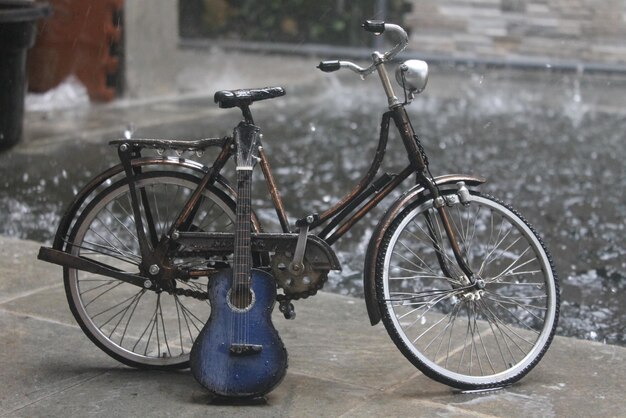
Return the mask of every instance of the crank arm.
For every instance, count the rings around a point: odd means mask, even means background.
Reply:
[[[304,268],[303,261],[306,249],[307,238],[310,225],[319,220],[319,214],[313,214],[301,219],[296,222],[296,225],[299,229],[299,233],[298,238],[293,256],[293,259],[289,266],[290,270],[296,273],[300,271]]]
[[[66,267],[84,271],[91,273],[109,277],[126,282],[133,285],[143,288],[147,288],[152,287],[152,281],[144,277],[134,274],[126,273],[88,258],[71,254],[58,250],[46,247],[41,247],[37,259]],[[150,282],[150,286],[145,285]]]

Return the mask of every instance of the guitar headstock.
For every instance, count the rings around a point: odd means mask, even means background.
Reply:
[[[252,170],[252,169],[258,160],[258,150],[260,143],[260,128],[254,125],[242,121],[234,130],[234,137],[237,149],[237,157],[236,162],[237,166],[237,170]]]

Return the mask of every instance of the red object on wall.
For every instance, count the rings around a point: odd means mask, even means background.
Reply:
[[[27,69],[29,90],[33,92],[43,92],[57,86],[72,73],[86,86],[91,101],[111,101],[115,95],[115,90],[107,86],[107,76],[116,72],[119,67],[119,60],[111,55],[111,45],[120,41],[122,29],[114,24],[112,17],[122,9],[124,0],[48,0],[54,12],[51,17],[39,25],[36,45],[28,52]]]

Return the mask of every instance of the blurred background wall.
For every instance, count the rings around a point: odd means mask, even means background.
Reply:
[[[405,17],[405,24],[412,29],[412,50],[459,57],[478,58],[497,58],[521,60],[560,60],[609,64],[626,64],[626,2],[618,0],[412,0],[413,9]]]
[[[122,49],[117,70],[121,82],[116,94],[132,98],[160,96],[193,90],[194,76],[204,71],[218,76],[226,61],[231,60],[230,69],[249,65],[249,61],[237,63],[243,53],[275,52],[300,55],[305,54],[327,58],[348,57],[367,57],[367,51],[382,45],[358,26],[365,19],[383,19],[403,25],[410,33],[409,55],[433,60],[483,62],[498,65],[579,68],[624,72],[626,68],[626,2],[621,0],[366,0],[357,2],[345,0],[318,0],[314,2],[302,0],[124,0],[121,23]],[[72,2],[68,0],[55,0],[57,4]],[[283,58],[275,57],[278,64]]]

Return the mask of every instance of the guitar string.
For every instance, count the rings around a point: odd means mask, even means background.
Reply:
[[[236,274],[236,260],[237,256],[236,245],[236,241],[238,240],[239,216],[239,210],[237,205],[236,214],[236,223],[234,233],[234,245],[232,273],[233,275]],[[235,333],[237,329],[235,322],[236,318],[234,310],[230,308],[231,325],[232,327],[231,340],[234,340],[236,337]],[[235,280],[232,280],[231,285],[230,296],[230,300],[229,302],[234,304],[236,302],[235,298],[237,294],[233,293]],[[239,172],[237,175],[239,176]],[[237,180],[239,181],[239,177]]]
[[[237,343],[247,345],[249,337],[248,322],[249,309],[252,302],[251,285],[251,239],[250,235],[251,221],[251,211],[250,206],[252,170],[238,170],[239,191],[241,199],[238,199],[237,216],[237,221],[235,247],[233,274],[235,278],[234,283],[235,290],[234,301],[236,306],[244,312],[237,312],[234,309],[230,316],[235,318],[230,324],[234,324],[235,330],[233,331],[231,326],[231,335],[237,334]],[[248,157],[252,156],[252,150],[255,142],[251,142],[248,152]],[[242,162],[238,162],[239,167]],[[247,289],[248,293],[244,294]]]
[[[245,216],[245,220],[244,224],[245,228],[243,232],[245,237],[245,269],[244,271],[246,284],[245,289],[248,293],[245,297],[246,302],[249,300],[252,304],[251,283],[251,265],[250,261],[251,255],[251,239],[250,235],[251,213],[251,194],[252,170],[246,173],[246,182],[245,186],[246,196],[245,202],[246,206]],[[249,341],[249,314],[250,310],[246,309],[244,313],[245,337],[245,344],[247,345]],[[253,149],[256,141],[250,141],[250,147],[248,151],[248,157],[252,159],[253,153]],[[250,161],[250,166],[253,166],[252,161]]]
[[[250,233],[251,229],[250,227],[251,221],[251,199],[252,177],[252,171],[250,171],[247,186],[247,203],[246,232],[246,280],[247,284],[246,287],[250,293],[250,303],[251,305],[253,300],[252,293],[252,289],[251,278],[252,274],[251,267],[251,237]],[[250,331],[249,326],[250,310],[246,310],[246,344],[249,344],[249,335]]]
[[[239,214],[238,225],[238,239],[236,251],[237,251],[236,272],[235,288],[237,304],[237,308],[241,307],[240,279],[241,277],[241,262],[242,228],[243,217],[244,195],[244,172],[240,170],[240,188],[239,193],[241,194]],[[238,339],[237,343],[241,344],[241,317],[240,312],[236,309],[237,321],[237,325]]]
[[[241,248],[238,249],[239,253],[238,274],[237,292],[239,296],[239,306],[241,309],[245,309],[244,305],[245,301],[243,282],[245,271],[244,249],[245,245],[245,235],[244,230],[246,221],[245,220],[245,215],[247,203],[246,189],[247,185],[247,172],[242,172],[243,183],[242,188],[242,205],[240,227],[240,243]],[[245,341],[244,337],[245,333],[245,318],[242,311],[238,313],[240,328],[239,327],[240,334],[239,343],[244,345]]]
[[[250,298],[250,304],[252,305],[253,300],[252,291],[252,265],[251,261],[252,253],[252,244],[250,235],[251,231],[251,221],[252,211],[251,207],[252,193],[252,170],[250,170],[246,190],[247,196],[246,203],[247,207],[246,226],[246,269],[246,289],[248,290]],[[249,336],[250,330],[248,330],[250,310],[247,310],[245,314],[246,334],[246,344],[249,344]],[[250,148],[247,155],[252,156],[252,150],[256,145],[256,141],[250,141]],[[253,166],[251,161],[251,166]]]
[[[245,224],[245,216],[247,201],[246,191],[247,185],[247,172],[243,172],[242,197],[241,225],[240,230],[241,236],[240,242],[241,248],[238,249],[240,258],[239,261],[238,292],[240,300],[239,306],[243,311],[239,311],[240,325],[240,343],[245,344],[245,306],[244,308],[245,298],[244,291],[245,289],[243,284],[245,269],[245,256],[244,252],[245,244],[245,236],[244,232]]]
[[[242,247],[240,250],[240,276],[239,285],[242,289],[238,289],[241,299],[240,306],[243,310],[240,314],[242,325],[241,331],[242,335],[242,345],[241,349],[245,349],[247,342],[246,334],[247,334],[246,312],[247,306],[246,307],[247,296],[245,293],[246,289],[245,284],[245,277],[247,268],[246,264],[246,255],[248,251],[246,239],[248,233],[246,229],[248,226],[247,216],[249,205],[248,187],[250,182],[248,169],[243,172],[244,183],[243,186],[243,196],[241,228],[241,243]]]
[[[247,170],[244,174],[244,183],[243,187],[244,199],[242,211],[242,220],[241,235],[242,247],[240,253],[241,259],[240,281],[239,285],[243,288],[240,291],[240,295],[241,299],[240,304],[243,310],[241,317],[242,327],[241,329],[242,333],[242,343],[246,345],[246,335],[247,331],[246,322],[246,308],[247,296],[245,293],[246,289],[245,284],[246,274],[246,255],[247,251],[246,244],[247,246],[245,229],[247,225],[247,221],[246,216],[249,203],[248,201],[249,197],[247,192],[249,183],[249,173]]]
[[[241,285],[242,258],[241,256],[243,233],[244,211],[245,199],[245,172],[241,171],[241,195],[242,193],[238,235],[239,233],[239,239],[237,251],[238,252],[237,269],[236,285],[237,305],[238,309],[242,306]],[[241,312],[237,311],[238,325],[238,343],[242,344],[242,335]]]
[[[240,267],[240,251],[238,247],[241,245],[241,229],[242,215],[241,213],[243,209],[243,173],[241,170],[239,173],[240,190],[239,191],[242,195],[240,201],[240,206],[238,212],[237,241],[235,267],[234,265],[235,271],[235,295],[234,293],[236,306],[240,306],[240,295],[238,287],[239,283]],[[235,310],[234,311],[235,318],[236,322],[237,339],[236,343],[240,343],[240,334],[241,330],[239,313]]]
[[[239,218],[237,232],[237,256],[235,262],[235,298],[237,307],[243,311],[236,314],[237,330],[237,342],[241,344],[247,344],[248,340],[248,314],[249,300],[251,301],[249,289],[250,288],[249,277],[250,272],[249,255],[249,250],[250,245],[249,234],[250,222],[249,218],[250,208],[249,201],[251,193],[250,190],[250,172],[246,170],[240,170],[240,189],[241,195],[239,211]],[[248,289],[248,294],[244,293]]]
[[[247,229],[245,236],[246,240],[245,263],[245,268],[244,272],[246,280],[246,289],[250,294],[250,265],[249,261],[250,249],[250,239],[249,216],[246,216],[245,225]],[[252,172],[249,172],[246,184],[246,215],[249,215],[250,211],[250,202],[251,184]],[[248,326],[248,320],[249,310],[246,310],[244,315],[245,333],[245,344],[248,344],[249,331]],[[252,298],[248,299],[248,295],[246,295],[246,301],[250,300],[250,303]]]

